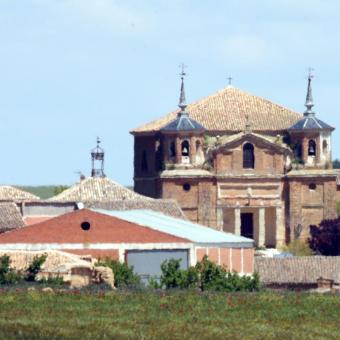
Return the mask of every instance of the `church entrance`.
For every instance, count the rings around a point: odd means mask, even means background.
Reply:
[[[241,213],[241,235],[245,237],[253,239],[254,235],[253,220],[253,213]]]

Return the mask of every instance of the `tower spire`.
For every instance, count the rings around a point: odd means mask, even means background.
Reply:
[[[314,115],[314,113],[312,109],[314,105],[313,101],[312,92],[311,81],[313,78],[314,77],[312,73],[313,69],[309,67],[308,72],[309,70],[308,78],[308,82],[306,98],[305,107],[306,105],[306,110],[304,114],[306,116]]]
[[[184,65],[183,62],[180,66],[182,70],[181,71],[180,76],[181,74],[181,86],[180,93],[179,104],[178,105],[181,110],[179,113],[179,116],[182,116],[183,114],[187,114],[185,110],[187,106],[186,101],[184,83],[184,76],[186,75],[185,70],[186,65]]]

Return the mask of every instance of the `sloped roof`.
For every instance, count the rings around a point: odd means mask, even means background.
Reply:
[[[321,277],[328,279],[336,279],[340,272],[340,256],[330,257],[332,256],[308,256],[304,257],[278,258],[267,258],[255,257],[255,266],[254,270],[259,273],[260,278],[263,283],[270,284],[305,284],[316,283],[317,279]]]
[[[9,232],[0,235],[0,244],[44,244],[48,243],[67,244],[72,243],[81,244],[85,243],[89,244],[100,243],[165,243],[175,242],[190,243],[189,240],[159,231],[154,230],[116,217],[103,214],[86,209],[82,209],[59,216],[40,223],[28,226]],[[82,229],[81,224],[86,221],[90,223],[90,228],[86,231]]]
[[[121,185],[106,177],[88,177],[57,195],[47,200],[50,201],[63,201],[86,202],[95,202],[106,201],[136,199],[141,199],[148,200],[149,198],[138,194],[131,190]]]
[[[184,238],[201,245],[235,247],[253,247],[253,240],[251,239],[225,232],[215,230],[209,227],[188,221],[170,217],[160,213],[152,211],[144,210],[114,211],[95,210],[97,211],[106,214],[110,216],[114,216],[127,221],[152,228],[153,229],[179,237]]]
[[[41,199],[38,196],[17,188],[13,186],[4,185],[0,185],[0,201],[16,201],[33,200],[37,200]]]
[[[189,114],[183,114],[178,117],[169,123],[160,130],[163,132],[170,132],[187,131],[204,132],[205,128],[200,124],[196,121],[192,119],[187,115]]]
[[[245,92],[233,87],[227,87],[214,94],[188,105],[186,109],[190,117],[205,127],[206,130],[213,131],[228,131],[235,132],[242,131],[245,127],[247,120],[247,115],[254,131],[277,131],[286,130],[301,119],[301,115],[293,111],[283,107],[263,98]],[[144,133],[150,133],[158,131],[177,117],[178,110],[161,118],[140,126],[132,131],[133,134]]]
[[[173,199],[150,199],[148,200],[135,199],[131,200],[118,200],[107,202],[85,202],[84,204],[86,208],[123,211],[126,210],[140,210],[138,209],[156,211],[175,218],[187,219],[180,207],[177,201]]]
[[[289,128],[290,131],[297,130],[302,130],[300,131],[309,130],[334,130],[334,128],[320,120],[314,116],[307,116],[302,119]]]
[[[14,202],[0,202],[0,233],[2,233],[11,230],[23,227],[25,224],[17,206]]]

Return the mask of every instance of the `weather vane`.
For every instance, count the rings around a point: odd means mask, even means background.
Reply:
[[[185,71],[185,67],[186,68],[188,67],[183,63],[182,62],[179,66],[181,69],[181,73],[180,74],[182,77],[186,75]]]
[[[311,78],[309,79],[314,78],[313,71],[315,70],[311,67],[310,67],[307,69],[308,73],[308,78]]]

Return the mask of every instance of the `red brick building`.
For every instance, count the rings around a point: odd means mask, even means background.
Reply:
[[[253,238],[258,246],[278,246],[299,235],[305,239],[309,233],[309,225],[318,223],[323,219],[336,217],[336,174],[332,169],[331,146],[331,134],[334,129],[317,118],[313,110],[311,83],[312,76],[309,76],[306,103],[306,111],[301,115],[264,99],[244,92],[231,86],[197,102],[186,105],[182,75],[181,93],[179,106],[180,110],[131,131],[135,138],[134,155],[134,187],[136,192],[155,198],[175,198],[189,219],[218,229]]]

